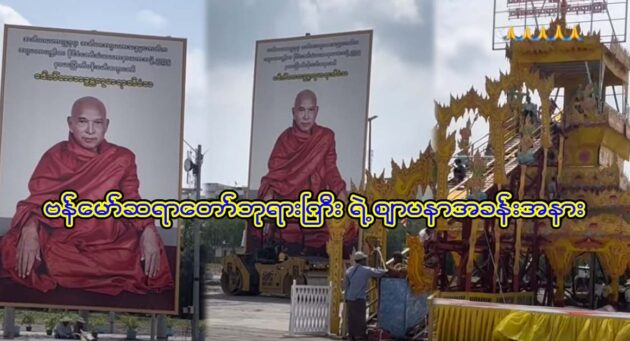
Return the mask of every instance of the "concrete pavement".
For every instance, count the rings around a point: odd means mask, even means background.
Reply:
[[[206,287],[207,331],[209,340],[246,340],[267,341],[293,338],[297,340],[330,340],[334,338],[307,336],[289,337],[290,300],[286,298],[278,298],[259,296],[227,296],[223,294],[219,286],[211,283]]]

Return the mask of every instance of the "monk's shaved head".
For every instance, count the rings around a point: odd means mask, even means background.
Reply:
[[[317,98],[314,92],[308,89],[306,89],[299,92],[296,96],[292,111],[294,123],[301,131],[309,133],[315,124],[318,111]]]
[[[72,106],[71,113],[67,120],[70,131],[75,141],[83,147],[90,150],[97,151],[99,146],[105,139],[105,135],[108,129],[109,121],[107,118],[106,109],[102,101],[94,97],[88,96],[77,99]]]
[[[79,114],[82,113],[83,109],[88,108],[93,108],[99,111],[103,116],[103,118],[106,118],[107,114],[105,106],[101,100],[91,96],[88,96],[77,99],[74,103],[71,110],[71,116],[75,117]]]
[[[302,100],[309,99],[315,104],[313,105],[317,105],[317,97],[315,93],[311,90],[307,89],[300,91],[296,96],[294,104],[294,107],[298,107],[302,101]]]

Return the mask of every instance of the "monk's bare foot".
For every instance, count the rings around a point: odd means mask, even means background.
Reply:
[[[18,243],[16,262],[16,270],[20,278],[24,278],[30,275],[31,271],[36,260],[41,260],[40,249],[37,225],[27,224],[22,229],[20,239]]]
[[[144,270],[145,274],[151,278],[155,277],[158,273],[160,266],[160,252],[158,240],[158,236],[153,228],[146,228],[142,234],[141,239],[141,253],[142,251],[141,261],[145,261]]]

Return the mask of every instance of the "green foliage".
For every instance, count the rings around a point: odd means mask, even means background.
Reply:
[[[129,330],[135,330],[138,328],[139,324],[138,318],[134,316],[130,315],[125,316],[121,317],[121,320],[123,323],[128,329]]]
[[[23,315],[21,323],[25,325],[30,325],[34,323],[35,321],[35,319],[32,313],[31,312],[27,312]]]
[[[89,322],[90,322],[91,327],[96,328],[102,327],[106,327],[109,323],[109,321],[105,316],[101,315],[96,315],[98,316],[91,317]]]
[[[51,330],[55,328],[56,324],[57,324],[61,317],[59,314],[54,314],[56,315],[50,315],[45,321],[45,326],[47,330]]]
[[[215,246],[238,247],[241,245],[242,238],[242,234],[246,225],[245,220],[235,219],[210,219],[205,221],[202,227],[202,240],[207,243],[210,248]]]

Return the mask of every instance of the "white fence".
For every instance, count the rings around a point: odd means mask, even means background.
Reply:
[[[328,335],[330,330],[330,315],[331,293],[331,286],[301,285],[297,285],[294,280],[291,290],[291,303],[289,333],[292,337],[299,334],[306,335]]]

